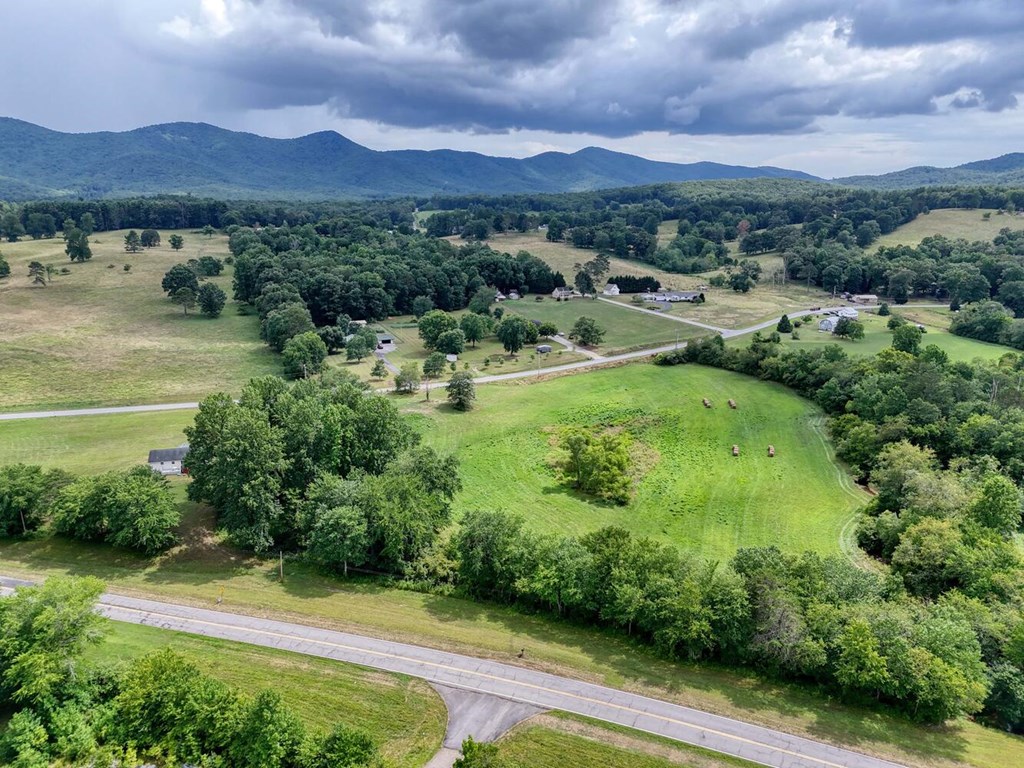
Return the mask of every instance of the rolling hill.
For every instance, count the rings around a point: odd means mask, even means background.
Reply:
[[[1024,153],[1009,153],[996,158],[966,163],[958,166],[945,168],[930,166],[917,166],[886,174],[870,176],[855,176],[833,179],[832,183],[849,186],[890,189],[913,188],[927,186],[997,185],[1018,186],[1024,184]]]
[[[666,163],[592,147],[571,154],[548,152],[524,160],[448,150],[372,151],[334,132],[320,132],[293,139],[275,139],[227,130],[203,123],[175,123],[151,126],[125,132],[63,133],[11,118],[0,118],[0,199],[16,200],[69,196],[93,198],[172,193],[242,199],[314,199],[419,196],[441,193],[454,194],[578,191],[676,181],[755,178],[759,177],[815,179],[807,173],[777,168],[735,166],[706,162],[687,164]]]

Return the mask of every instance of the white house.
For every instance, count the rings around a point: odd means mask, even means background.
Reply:
[[[565,287],[556,287],[552,292],[552,297],[558,301],[571,299],[575,295],[577,295],[573,288],[567,286]]]
[[[826,317],[819,321],[818,330],[823,332],[834,333],[840,319],[831,315],[830,317]]]
[[[499,290],[496,290],[494,300],[497,302],[506,301],[507,296]]]
[[[148,464],[153,471],[163,475],[178,475],[187,474],[187,470],[183,467],[183,462],[189,450],[189,445],[186,443],[176,448],[164,449],[154,449],[149,452]]]
[[[603,295],[610,296],[616,296],[620,295],[620,290],[617,285],[612,283],[608,283],[602,291]]]

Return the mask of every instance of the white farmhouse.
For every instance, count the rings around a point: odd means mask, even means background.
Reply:
[[[154,449],[149,452],[148,463],[152,470],[162,475],[177,475],[188,474],[183,463],[189,451],[189,446],[187,443],[175,448],[165,449]]]

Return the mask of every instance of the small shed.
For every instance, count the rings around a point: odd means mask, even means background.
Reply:
[[[505,301],[508,297],[503,293],[499,290],[496,290],[494,300],[497,302]]]
[[[153,471],[163,475],[180,475],[187,474],[187,470],[184,466],[184,460],[188,453],[190,446],[186,443],[175,448],[163,449],[154,449],[149,452],[148,465]]]
[[[826,317],[819,321],[818,326],[818,330],[823,332],[834,333],[838,324],[839,318],[831,316],[830,317]]]
[[[519,300],[521,297],[518,291],[512,290],[507,295],[508,300]]]

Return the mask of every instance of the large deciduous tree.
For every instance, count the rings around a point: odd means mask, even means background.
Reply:
[[[226,294],[220,287],[212,283],[207,282],[200,287],[197,296],[199,306],[202,313],[211,318],[216,318],[221,314],[226,302]]]
[[[65,232],[65,252],[69,257],[72,262],[83,262],[91,259],[92,255],[91,248],[88,240],[88,236],[82,230],[75,228]]]
[[[162,289],[171,297],[180,289],[185,288],[191,289],[194,293],[198,293],[199,289],[199,284],[198,279],[194,271],[184,264],[176,264],[164,274],[161,284]]]

